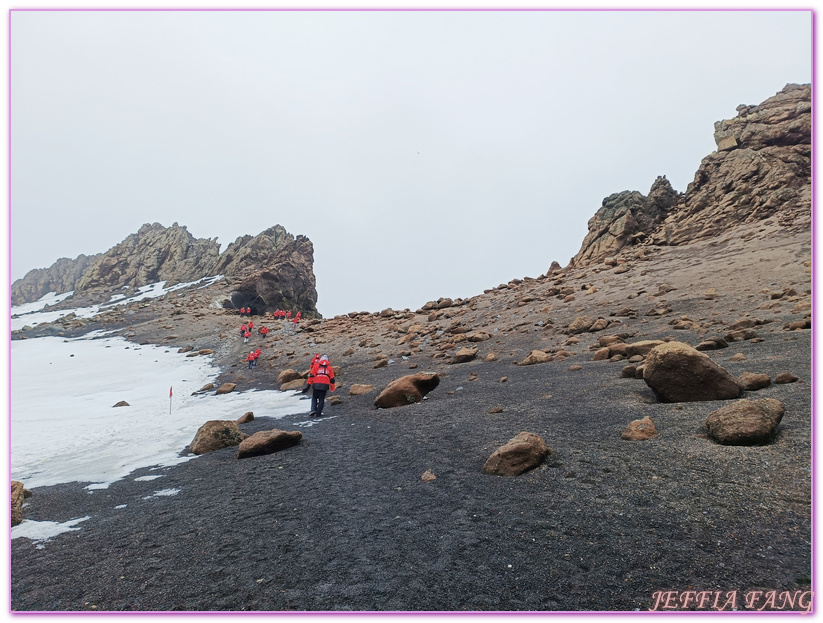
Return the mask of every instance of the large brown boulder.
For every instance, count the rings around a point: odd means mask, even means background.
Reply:
[[[21,482],[17,481],[11,481],[11,526],[19,525],[22,521],[22,506],[24,498],[28,498],[32,495],[30,491],[26,490]]]
[[[236,446],[249,436],[242,432],[235,421],[211,420],[202,425],[198,430],[193,440],[190,445],[190,451],[194,454],[198,455],[228,447]]]
[[[653,391],[658,399],[663,402],[683,402],[733,399],[739,396],[741,389],[736,380],[723,368],[715,363],[705,354],[684,343],[673,341],[658,345],[649,352],[645,360],[643,377],[646,383]]]
[[[299,431],[286,431],[278,429],[273,429],[269,431],[259,431],[240,442],[236,458],[240,459],[245,458],[269,454],[279,451],[297,444],[302,438],[302,433]]]
[[[379,408],[389,408],[407,405],[422,401],[423,397],[438,386],[440,381],[439,375],[435,373],[419,373],[414,375],[408,375],[392,381],[378,396],[374,401],[374,405]]]
[[[277,383],[281,384],[290,382],[302,378],[300,373],[292,369],[283,370],[278,376]]]
[[[759,400],[740,400],[715,411],[708,415],[705,422],[711,438],[723,445],[746,445],[765,444],[772,440],[785,411],[784,405],[778,400],[767,398]]]
[[[490,475],[517,476],[538,466],[551,451],[540,436],[534,433],[526,432],[521,432],[502,446],[496,449],[483,466],[482,473]]]

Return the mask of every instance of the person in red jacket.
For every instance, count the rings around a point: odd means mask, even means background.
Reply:
[[[253,321],[249,320],[248,324],[247,322],[248,330],[250,331],[254,328],[254,324]]]
[[[254,352],[254,357],[253,364],[256,368],[257,361],[260,356],[261,352],[261,348],[257,348]]]
[[[250,369],[253,367],[255,360],[255,355],[254,351],[250,351],[249,355],[247,357],[248,365],[248,369]]]
[[[335,383],[334,372],[326,355],[322,355],[318,361],[311,368],[307,382],[312,387],[311,410],[310,416],[321,416],[323,409],[325,400],[325,396],[328,390],[334,391],[335,387]]]
[[[265,325],[261,327],[259,331],[263,338],[266,338],[268,333],[269,333],[269,330]]]
[[[244,333],[243,335],[244,339],[244,343],[248,343],[249,339],[251,336],[251,332],[247,329]]]
[[[296,315],[296,320],[298,320],[298,322],[301,318],[301,311],[298,311]]]
[[[245,307],[241,307],[240,309],[240,313],[241,317],[245,315],[246,309]]]
[[[240,328],[240,332],[241,336],[245,336],[244,335],[248,329],[247,325],[244,323]]]

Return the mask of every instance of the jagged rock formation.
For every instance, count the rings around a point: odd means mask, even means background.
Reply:
[[[175,223],[169,229],[156,223],[143,225],[136,234],[132,234],[120,243],[96,259],[76,282],[74,290],[82,291],[98,288],[115,288],[125,286],[138,287],[164,280],[169,282],[190,281],[211,275],[210,271],[219,254],[219,245],[215,240],[195,239],[186,228]]]
[[[703,159],[693,181],[682,196],[675,193],[664,177],[656,180],[647,198],[638,192],[623,192],[608,197],[589,223],[589,231],[578,253],[571,261],[570,266],[584,266],[600,262],[639,240],[654,245],[682,245],[722,235],[735,226],[761,221],[774,217],[781,227],[802,229],[811,227],[811,86],[790,84],[777,94],[756,106],[739,105],[737,118],[715,122],[714,138],[719,150]]]
[[[60,258],[49,268],[30,270],[25,277],[14,282],[11,286],[11,305],[18,305],[37,300],[50,292],[62,293],[74,290],[75,285],[89,266],[100,257],[99,255],[87,256],[82,254],[75,259]]]
[[[663,176],[657,178],[651,188],[649,195],[645,196],[636,191],[625,191],[613,194],[603,200],[602,206],[588,222],[589,233],[584,239],[580,250],[573,260],[573,265],[584,265],[602,260],[617,253],[624,247],[644,238],[656,228],[679,198],[667,178]]]
[[[50,291],[87,293],[128,287],[135,288],[161,281],[171,284],[222,274],[232,279],[237,285],[230,296],[236,307],[252,306],[258,314],[274,308],[299,309],[307,316],[316,315],[316,284],[313,272],[313,244],[304,236],[293,237],[279,224],[255,236],[241,236],[221,254],[216,239],[195,239],[186,228],[175,223],[169,229],[155,222],[147,224],[105,253],[90,257],[80,255],[76,260],[60,259],[51,268],[31,271],[11,286],[11,303],[15,305],[36,300]]]

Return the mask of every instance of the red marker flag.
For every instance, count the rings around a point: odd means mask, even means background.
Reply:
[[[171,398],[173,394],[172,391],[172,387],[170,387],[170,394],[169,392],[170,398]]]
[[[170,409],[169,413],[171,416],[172,404],[172,387],[170,387],[170,391],[169,395],[170,399]]]

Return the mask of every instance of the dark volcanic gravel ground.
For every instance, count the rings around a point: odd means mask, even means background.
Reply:
[[[791,371],[806,382],[774,386],[746,397],[774,397],[786,403],[786,413],[774,443],[760,447],[721,447],[704,438],[704,417],[723,403],[658,404],[643,381],[620,379],[621,363],[592,362],[590,351],[550,364],[516,368],[509,360],[448,366],[440,386],[423,403],[379,412],[371,406],[374,396],[343,397],[343,404],[326,408],[326,417],[306,429],[300,445],[272,455],[237,461],[234,448],[218,451],[171,468],[140,471],[104,490],[87,491],[79,484],[37,488],[24,511],[26,519],[62,521],[90,515],[78,530],[57,536],[40,549],[25,538],[12,540],[12,610],[435,610],[644,610],[652,606],[655,590],[808,590],[810,578],[810,335],[805,332],[767,334],[762,344],[738,343],[710,355],[736,376],[745,369],[769,374]],[[554,453],[541,467],[515,479],[482,475],[481,467],[493,450],[523,430],[541,434]],[[628,422],[649,415],[655,420],[660,436],[645,442],[622,442],[620,434]],[[246,433],[273,428],[294,429],[304,416],[274,420],[259,419],[241,427]],[[405,373],[394,366],[362,373],[355,381],[378,385]],[[749,365],[726,361],[736,351],[749,354]],[[179,488],[179,495],[147,498],[157,490]],[[159,480],[135,482],[135,476],[163,473]],[[420,480],[428,468],[438,477],[433,483]],[[487,413],[498,404],[503,413]]]

